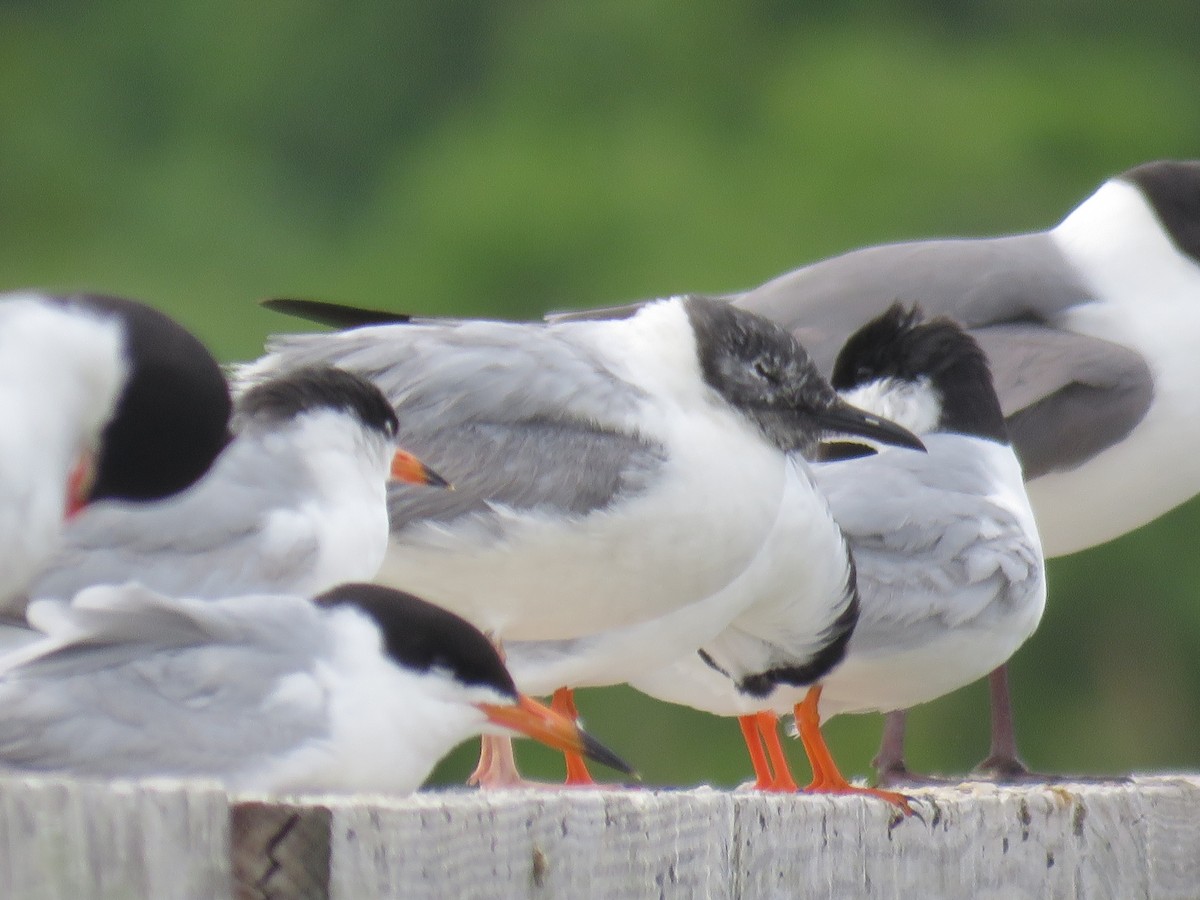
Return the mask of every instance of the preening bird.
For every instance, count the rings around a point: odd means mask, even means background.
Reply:
[[[89,503],[111,498],[139,502],[164,497],[185,489],[206,470],[226,441],[230,401],[220,367],[200,342],[166,315],[135,301],[95,295],[58,296],[35,292],[0,293],[0,411],[5,423],[0,435],[0,606],[6,612],[57,548],[64,518],[76,515]]]

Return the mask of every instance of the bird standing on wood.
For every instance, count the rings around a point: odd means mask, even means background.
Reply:
[[[1046,231],[991,238],[916,241],[865,248],[811,264],[726,299],[786,326],[807,347],[821,371],[829,374],[836,353],[850,334],[899,299],[918,299],[930,315],[948,315],[964,325],[986,353],[1013,446],[1021,462],[1047,556],[1063,556],[1109,541],[1153,520],[1200,493],[1200,456],[1191,451],[1200,441],[1200,395],[1194,390],[1200,359],[1195,349],[1200,332],[1200,161],[1156,161],[1137,166],[1107,181],[1058,225]],[[1018,756],[1005,667],[990,678],[993,713],[992,751],[979,768],[1006,778],[1032,777]],[[641,304],[555,314],[553,322],[632,315]],[[882,773],[906,771],[900,741],[882,760]],[[888,732],[903,734],[902,713],[894,713]]]
[[[215,779],[230,791],[408,793],[420,786],[439,759],[455,745],[480,732],[528,735],[557,749],[584,754],[627,773],[630,767],[567,719],[518,693],[494,648],[480,632],[459,617],[403,593],[375,585],[345,584],[313,599],[259,594],[213,601],[171,598],[133,584],[87,588],[70,603],[43,599],[30,605],[29,622],[45,636],[0,658],[0,768],[18,772],[49,772],[92,778],[197,777]]]
[[[1022,465],[1047,556],[1061,556],[1103,543],[1147,523],[1200,493],[1200,458],[1190,450],[1200,439],[1200,402],[1194,388],[1200,361],[1195,349],[1200,333],[1200,161],[1159,161],[1142,164],[1107,181],[1058,225],[1048,231],[988,239],[929,241],[871,247],[801,268],[736,297],[734,303],[783,323],[811,348],[823,371],[845,336],[899,297],[919,298],[929,313],[949,315],[964,324],[986,352],[1013,445]],[[992,678],[993,724],[992,751],[980,768],[1007,777],[1022,777],[1027,771],[1017,752],[1006,673],[1002,667]],[[905,771],[900,743],[882,759],[883,770]],[[888,728],[903,733],[898,713]]]
[[[814,494],[790,454],[809,451],[831,429],[919,447],[915,437],[842,401],[813,370],[802,348],[780,328],[722,302],[690,296],[655,302],[623,321],[560,324],[413,320],[326,334],[296,335],[273,339],[267,356],[236,373],[243,387],[303,364],[331,363],[362,373],[381,387],[399,413],[403,443],[435,464],[456,485],[455,493],[390,489],[391,542],[378,581],[410,589],[458,613],[515,649],[521,641],[552,647],[545,667],[523,658],[517,684],[533,690],[624,681],[638,668],[666,662],[714,638],[762,590],[783,590],[805,574],[794,554],[761,554],[786,509],[787,533],[803,546],[810,517],[824,518],[823,501],[784,498]],[[853,623],[851,598],[842,590],[814,601],[805,624],[815,666],[833,665]],[[488,747],[477,780],[511,784],[517,774],[501,747]],[[637,632],[647,656],[627,650],[629,632]],[[573,769],[571,780],[584,781],[587,773]]]
[[[954,322],[943,318],[927,319],[896,306],[852,335],[834,365],[833,383],[849,401],[898,421],[921,435],[928,453],[915,455],[888,447],[858,458],[816,464],[813,474],[852,550],[860,598],[859,619],[843,660],[805,690],[771,674],[787,644],[789,608],[773,603],[758,610],[764,634],[775,628],[774,655],[764,653],[753,677],[723,668],[706,646],[698,658],[690,657],[631,684],[653,696],[725,715],[739,715],[761,789],[795,790],[776,732],[775,716],[792,710],[815,776],[808,790],[869,792],[908,808],[906,799],[891,792],[851,787],[840,773],[820,734],[821,718],[842,712],[893,711],[933,699],[983,676],[1006,661],[1035,630],[1045,605],[1045,577],[1040,540],[982,350]]]

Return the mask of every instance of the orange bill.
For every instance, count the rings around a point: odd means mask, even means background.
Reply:
[[[91,452],[85,450],[80,455],[68,474],[67,481],[65,519],[70,520],[80,514],[89,502],[92,488],[95,482],[95,457]]]
[[[514,705],[477,704],[491,723],[527,736],[559,751],[578,753],[626,774],[635,775],[633,769],[610,750],[586,732],[579,728],[576,722],[564,715],[522,694]]]
[[[423,463],[414,455],[403,449],[397,449],[393,457],[390,469],[390,478],[395,481],[434,487],[452,488],[449,482]]]

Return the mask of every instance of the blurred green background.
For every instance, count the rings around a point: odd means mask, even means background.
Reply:
[[[147,299],[178,316],[227,361],[256,355],[267,332],[301,327],[255,308],[265,296],[300,295],[420,312],[517,317],[687,291],[728,291],[748,287],[800,264],[865,244],[929,236],[990,234],[1050,227],[1108,176],[1151,158],[1200,156],[1200,6],[1189,0],[1116,3],[905,0],[882,17],[853,2],[464,2],[460,0],[345,3],[269,0],[174,4],[112,0],[3,0],[0,4],[0,287],[91,288]],[[1134,535],[1050,566],[1050,602],[1041,629],[1016,658],[1013,676],[1020,736],[1028,762],[1047,771],[1103,773],[1200,767],[1199,506],[1195,502]],[[733,785],[750,775],[736,725],[612,689],[579,694],[588,727],[635,762],[650,783]],[[920,709],[911,720],[911,763],[926,770],[964,772],[986,752],[986,694],[978,684]],[[833,720],[826,732],[847,773],[867,774],[882,720],[864,715]],[[439,779],[458,782],[469,771],[473,749],[464,746],[439,769]],[[531,774],[555,778],[562,764],[551,755],[521,748]]]

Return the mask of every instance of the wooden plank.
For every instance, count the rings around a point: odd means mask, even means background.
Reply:
[[[52,779],[0,779],[0,898],[212,897],[463,898],[644,897],[779,898],[821,896],[880,898],[1194,898],[1200,895],[1200,776],[1165,776],[1108,784],[1007,787],[979,784],[917,792],[924,819],[899,819],[884,805],[871,799],[696,790],[674,791],[547,790],[485,793],[463,790],[424,793],[411,798],[234,798],[201,783],[102,784]]]
[[[231,855],[236,900],[265,900],[273,897],[302,898],[320,898],[328,895],[330,867],[330,812],[325,806],[250,800],[240,800],[230,809]]]
[[[422,795],[408,800],[333,807],[333,898],[383,897],[398,898],[632,897],[677,896],[728,898],[728,875],[733,819],[731,798],[726,793],[709,790],[681,792],[560,790],[484,793],[457,791]]]
[[[159,782],[105,784],[41,778],[0,778],[0,897],[76,900],[83,898],[175,898],[224,897],[230,894],[228,803],[223,790],[197,782],[187,784]]]
[[[957,788],[915,791],[923,818],[899,819],[879,803],[866,798],[742,795],[736,801],[735,895],[750,897],[820,896],[885,898],[1142,897],[1150,895],[1145,850],[1147,842],[1147,803],[1137,785],[1073,785],[1003,788],[985,784],[970,784]]]

